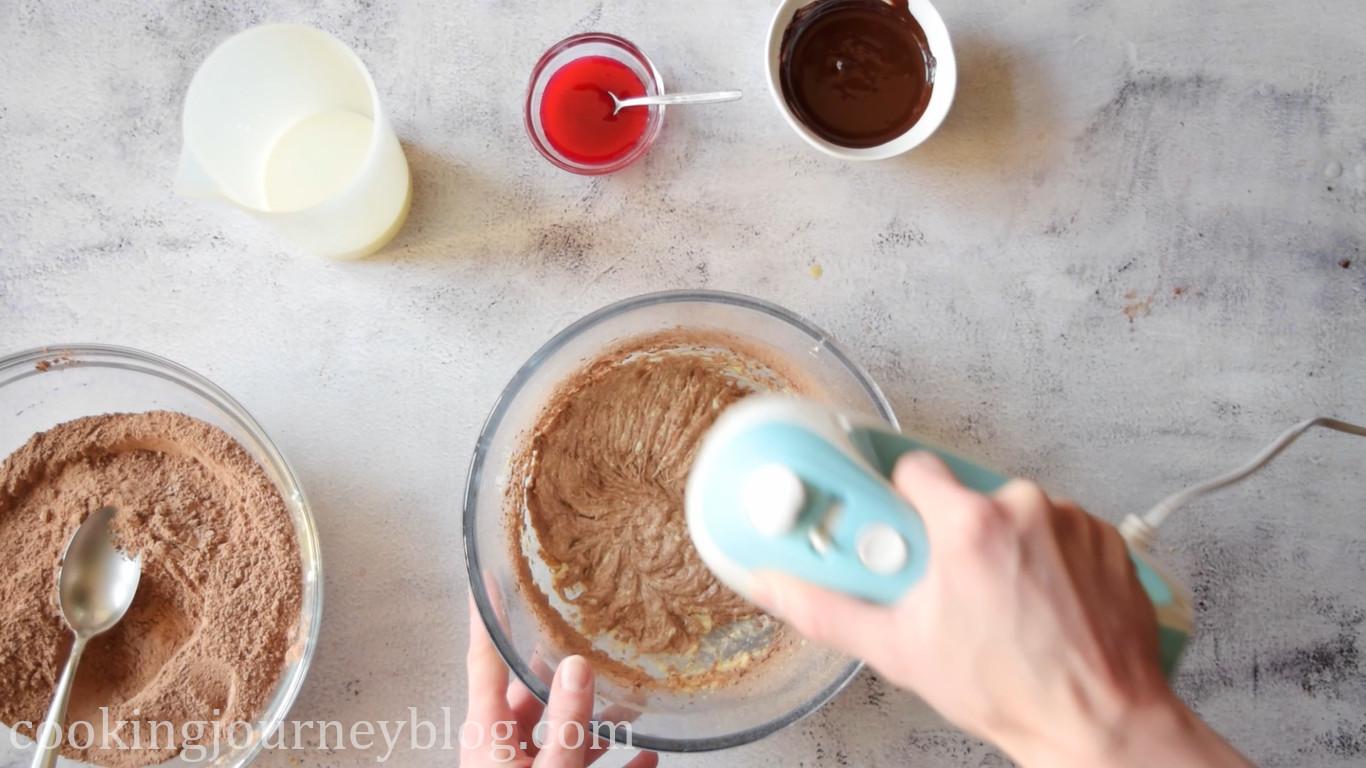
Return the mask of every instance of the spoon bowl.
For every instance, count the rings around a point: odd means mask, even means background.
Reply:
[[[103,507],[94,513],[79,527],[69,542],[63,556],[58,586],[60,607],[65,620],[76,634],[97,635],[109,630],[123,618],[132,602],[140,581],[141,555],[130,557],[114,547],[109,534],[109,526],[116,511],[111,507]]]

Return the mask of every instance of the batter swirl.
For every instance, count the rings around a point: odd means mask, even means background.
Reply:
[[[756,390],[751,361],[694,337],[682,352],[678,338],[650,337],[603,357],[563,384],[543,413],[514,464],[514,476],[522,479],[513,500],[515,528],[525,520],[533,529],[559,597],[577,609],[576,641],[605,634],[639,654],[690,654],[711,632],[762,614],[759,610],[718,582],[698,556],[687,531],[684,509],[685,482],[702,437],[725,408]],[[535,586],[523,583],[543,617],[564,629],[564,624]],[[788,388],[787,381],[774,381],[775,388]],[[581,653],[588,643],[574,642]]]

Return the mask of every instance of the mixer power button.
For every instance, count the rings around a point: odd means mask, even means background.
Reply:
[[[741,488],[740,506],[753,527],[762,535],[768,537],[777,537],[792,531],[796,526],[806,501],[806,490],[800,478],[787,466],[775,463],[763,466],[753,471],[745,480]]]

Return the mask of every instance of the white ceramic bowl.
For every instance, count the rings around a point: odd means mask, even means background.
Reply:
[[[929,0],[910,0],[908,9],[924,30],[934,62],[931,69],[933,91],[925,112],[909,130],[893,140],[873,147],[851,148],[832,143],[815,134],[793,113],[784,96],[780,79],[781,51],[784,35],[797,11],[817,0],[784,0],[775,13],[771,23],[767,44],[767,77],[770,93],[782,114],[792,128],[812,146],[828,155],[845,160],[875,160],[891,158],[909,151],[922,143],[936,131],[948,114],[956,92],[957,76],[956,60],[948,31],[941,16]]]

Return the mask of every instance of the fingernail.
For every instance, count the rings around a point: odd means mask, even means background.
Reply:
[[[569,692],[579,692],[591,687],[591,668],[583,657],[575,655],[566,658],[561,662],[559,672],[563,687]]]

